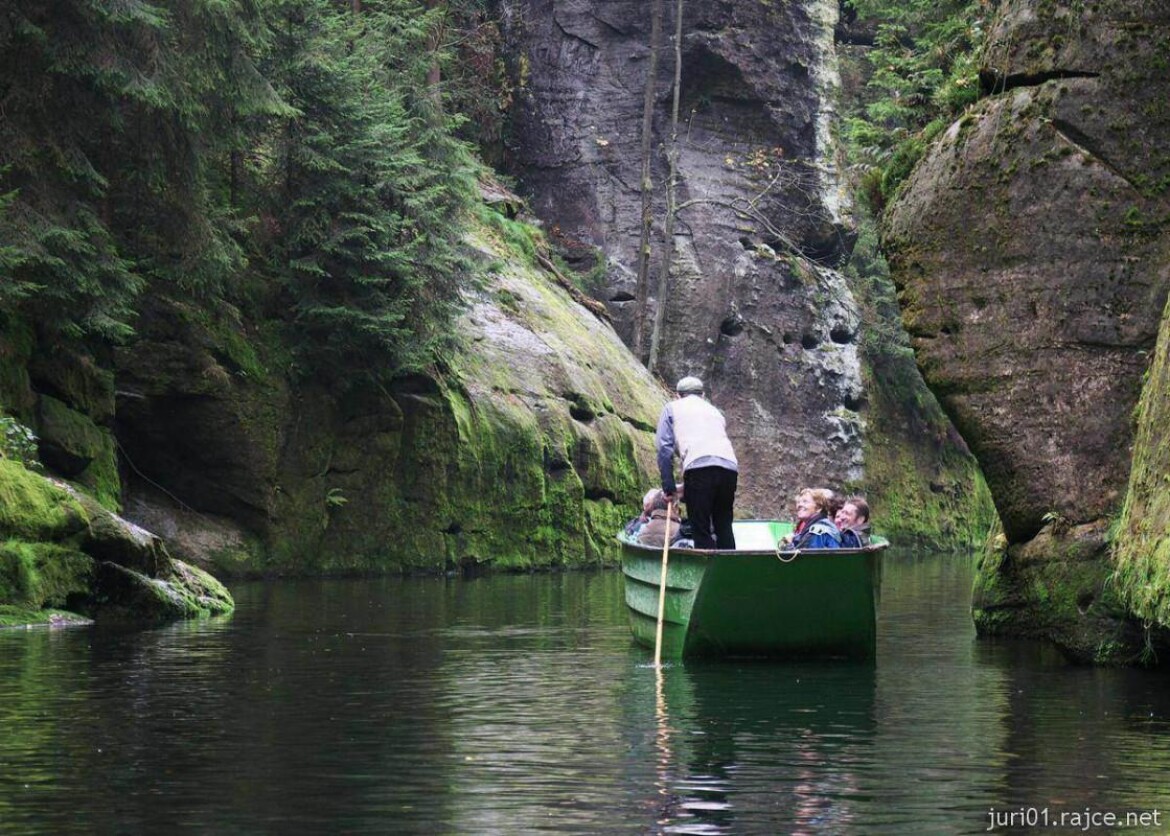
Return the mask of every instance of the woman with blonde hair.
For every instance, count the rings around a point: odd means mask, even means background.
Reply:
[[[833,499],[833,491],[821,488],[804,488],[798,493],[795,506],[796,514],[796,526],[787,547],[793,549],[839,548],[841,544],[841,535],[828,512]]]

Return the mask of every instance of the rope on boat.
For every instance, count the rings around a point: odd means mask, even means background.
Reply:
[[[789,563],[795,560],[800,555],[801,551],[798,549],[792,552],[791,556],[785,557],[782,548],[781,543],[778,542],[776,546],[775,552],[777,559],[783,563]]]

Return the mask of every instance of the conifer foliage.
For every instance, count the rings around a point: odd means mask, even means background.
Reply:
[[[0,314],[36,321],[45,334],[97,345],[131,336],[136,315],[150,295],[164,295],[212,305],[220,300],[274,310],[290,324],[303,370],[332,376],[344,368],[347,380],[384,376],[429,362],[450,318],[462,270],[457,249],[461,215],[474,203],[474,173],[470,154],[453,136],[457,117],[443,113],[442,94],[427,78],[444,59],[431,37],[437,11],[415,0],[58,0],[34,3],[0,0]]]
[[[993,8],[992,0],[848,0],[848,6],[876,27],[876,37],[867,57],[871,70],[867,86],[870,94],[864,114],[855,114],[845,121],[851,161],[869,171],[864,190],[872,208],[879,213],[921,156],[927,142],[978,98],[977,55],[984,38],[984,25]]]
[[[456,292],[461,266],[455,245],[459,214],[472,202],[474,183],[469,152],[451,136],[455,121],[444,113],[437,93],[426,82],[433,60],[427,41],[436,16],[405,0],[362,4],[360,12],[340,11],[336,0],[300,0],[282,3],[268,74],[295,113],[279,122],[271,138],[272,152],[264,192],[271,199],[265,210],[283,232],[269,255],[271,269],[287,287],[305,347],[304,360],[316,368],[345,368],[348,374],[381,374],[377,364],[392,360],[399,368],[416,368],[426,362],[442,339]]]

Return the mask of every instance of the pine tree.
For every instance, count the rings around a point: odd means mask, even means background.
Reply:
[[[426,82],[434,57],[427,49],[433,19],[415,3],[393,0],[363,3],[359,14],[325,0],[284,3],[271,76],[298,116],[284,120],[273,140],[275,149],[272,218],[282,234],[272,253],[272,269],[286,285],[301,338],[302,365],[336,380],[339,369],[350,385],[421,367],[431,360],[455,305],[461,263],[456,251],[460,216],[473,199],[470,158],[465,148],[451,137],[452,120],[443,114]]]
[[[7,196],[0,208],[0,246],[4,251],[0,307],[35,319],[44,330],[74,337],[122,338],[129,333],[138,294],[152,281],[191,292],[217,292],[243,264],[229,214],[211,189],[218,147],[239,140],[229,113],[279,111],[279,102],[255,71],[251,58],[262,10],[255,4],[189,0],[174,3],[127,0],[114,4],[93,0],[59,0],[41,4],[0,4],[0,81],[6,119],[0,120],[0,193]]]

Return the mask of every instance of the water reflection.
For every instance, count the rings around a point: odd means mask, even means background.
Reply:
[[[662,672],[657,738],[667,744],[659,747],[659,792],[664,799],[657,821],[663,832],[696,834],[754,832],[776,827],[776,832],[839,832],[855,819],[860,769],[873,742],[875,675],[873,664],[708,664],[670,667]]]
[[[239,608],[233,617],[131,633],[86,629],[0,633],[0,833],[151,832],[182,827],[199,832],[590,833],[982,833],[991,808],[1170,810],[1170,680],[1164,672],[1075,669],[1037,644],[976,641],[968,613],[971,565],[965,556],[894,556],[885,561],[876,660],[869,664],[688,663],[656,670],[628,635],[619,573],[499,577],[468,582],[425,579],[248,584],[233,589]]]

